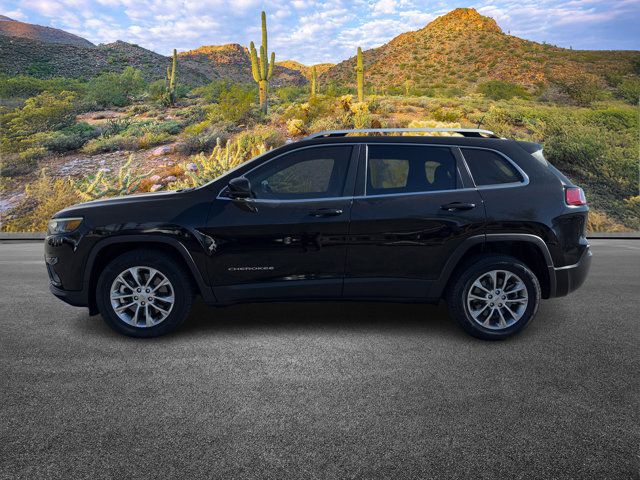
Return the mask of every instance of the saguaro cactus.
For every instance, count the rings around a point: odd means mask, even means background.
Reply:
[[[267,113],[268,103],[268,90],[269,80],[271,79],[275,62],[275,52],[271,53],[270,62],[268,57],[267,40],[266,14],[263,10],[261,13],[262,29],[262,43],[260,47],[260,54],[259,58],[253,41],[250,44],[250,51],[253,80],[259,85],[259,91],[260,107],[263,113]]]
[[[311,92],[311,97],[315,97],[316,93],[317,79],[317,72],[315,64],[311,69],[311,80],[310,84]]]
[[[364,70],[362,58],[362,51],[360,47],[358,47],[357,52],[357,63],[356,67],[357,81],[358,101],[363,103],[364,99]]]
[[[172,62],[171,66],[167,67],[166,87],[167,91],[167,103],[172,106],[175,105],[176,97],[177,73],[177,52],[175,48],[173,51]]]

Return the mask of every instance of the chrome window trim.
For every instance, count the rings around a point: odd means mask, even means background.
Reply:
[[[350,143],[322,144],[305,146],[285,152],[284,152],[249,170],[242,175],[243,177],[260,168],[267,165],[272,162],[281,157],[288,154],[312,148],[318,148],[342,145],[351,146],[361,145],[364,142],[348,142]],[[290,202],[313,201],[336,199],[353,198],[352,196],[346,197],[342,196],[340,197],[323,197],[299,199],[249,199],[253,202],[277,203],[282,202]],[[226,184],[217,194],[216,199],[225,200],[234,200],[227,197],[221,196],[222,192],[227,188]],[[224,175],[227,175],[244,164],[240,164],[239,166],[228,172]],[[351,156],[348,161],[351,162]]]
[[[253,203],[299,203],[338,200],[359,199],[383,197],[391,197],[425,195],[447,192],[459,192],[521,187],[529,184],[529,177],[510,157],[495,149],[484,147],[455,145],[451,144],[437,144],[385,142],[379,145],[396,145],[401,146],[406,145],[428,147],[442,147],[459,150],[464,165],[475,187],[467,187],[455,189],[381,194],[367,195],[367,183],[369,152],[369,143],[359,141],[339,144],[352,146],[365,145],[364,195],[360,195],[333,197],[320,197],[300,199],[252,199],[244,200]],[[475,181],[462,151],[463,148],[486,150],[496,153],[506,159],[520,174],[524,178],[522,182],[476,186]],[[287,154],[311,148],[327,147],[335,144],[321,144],[301,147],[297,149],[282,153],[262,164],[257,166],[246,172],[243,176]],[[215,199],[233,201],[233,199],[220,195],[228,187],[224,185]]]

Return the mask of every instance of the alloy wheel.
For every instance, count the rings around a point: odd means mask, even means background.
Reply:
[[[493,330],[502,330],[510,327],[516,323],[525,313],[528,303],[527,287],[519,276],[512,272],[505,270],[492,270],[482,274],[472,282],[467,294],[467,308],[474,321],[483,327]]]
[[[118,317],[124,322],[135,327],[142,328],[152,327],[162,323],[170,314],[175,304],[175,294],[173,286],[167,277],[157,269],[145,266],[134,266],[123,271],[116,277],[111,286],[110,293],[111,306]]]

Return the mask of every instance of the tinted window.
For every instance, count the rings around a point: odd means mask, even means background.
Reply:
[[[246,175],[251,183],[253,192],[256,198],[275,199],[294,199],[334,197],[342,196],[352,146],[333,146],[302,149],[284,155],[269,162],[264,166]]]
[[[522,182],[523,180],[520,174],[505,158],[494,152],[480,149],[464,149],[463,147],[462,152],[468,165],[474,180],[477,186],[490,185],[518,182]]]
[[[456,161],[449,148],[408,145],[369,145],[368,151],[369,153],[367,165],[367,195],[387,194],[392,193],[426,192],[433,191],[457,189],[457,178]]]

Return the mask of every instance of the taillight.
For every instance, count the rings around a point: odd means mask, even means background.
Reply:
[[[576,206],[582,206],[587,204],[586,198],[583,190],[579,187],[565,187],[565,200],[567,205]]]

